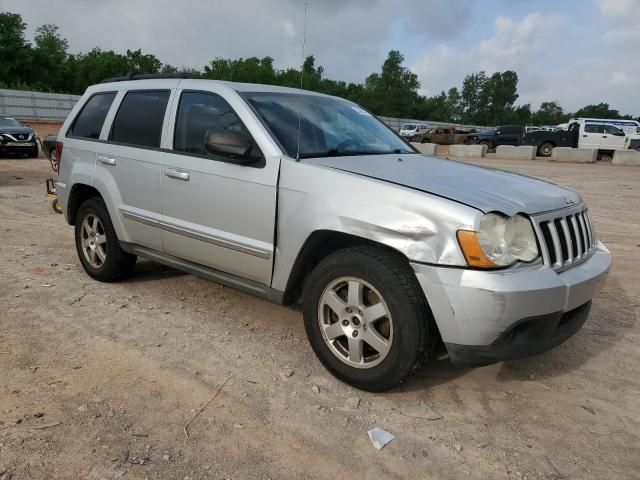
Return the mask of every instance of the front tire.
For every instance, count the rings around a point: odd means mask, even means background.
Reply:
[[[437,335],[435,323],[423,293],[411,268],[401,256],[377,247],[353,247],[333,253],[319,263],[308,278],[304,292],[304,319],[307,335],[314,351],[325,367],[339,379],[357,388],[374,392],[387,390],[397,385],[420,366],[433,351]]]
[[[39,152],[39,150],[37,146],[35,147],[29,151],[28,156],[28,158],[38,158]]]
[[[126,278],[132,274],[136,263],[136,256],[124,252],[121,248],[107,209],[102,199],[94,197],[85,201],[80,207],[75,219],[75,239],[77,252],[83,267],[87,274],[98,281],[107,282],[112,282]]]

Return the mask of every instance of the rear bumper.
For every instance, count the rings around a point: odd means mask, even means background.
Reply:
[[[604,245],[598,241],[597,248],[590,259],[579,265],[559,273],[543,264],[499,271],[485,271],[411,264],[424,291],[444,342],[454,362],[467,365],[485,364],[532,355],[550,349],[561,343],[578,331],[588,316],[591,301],[606,278],[611,264],[611,255]]]

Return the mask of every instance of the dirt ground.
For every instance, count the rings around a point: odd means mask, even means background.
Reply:
[[[640,168],[618,167],[606,163],[590,165],[485,160],[481,163],[544,177],[578,189],[590,206],[601,239],[614,252],[614,266],[584,328],[568,342],[550,352],[529,359],[474,369],[455,368],[443,354],[401,387],[384,394],[367,394],[336,381],[316,360],[306,340],[301,313],[147,261],[139,261],[135,277],[120,284],[98,284],[83,273],[74,249],[72,230],[44,197],[44,180],[52,174],[47,160],[0,159],[0,478],[27,479],[299,479],[373,478],[494,479],[640,479]],[[377,426],[397,436],[380,452],[372,447],[366,432]],[[431,408],[442,418],[426,419]],[[189,426],[187,438],[183,427],[204,407]]]

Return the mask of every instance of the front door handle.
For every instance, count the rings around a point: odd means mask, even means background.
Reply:
[[[167,177],[168,177],[185,181],[189,181],[189,173],[185,171],[183,171],[172,169],[166,169],[164,173]]]
[[[583,134],[583,137],[588,137],[588,135],[587,134]]]
[[[97,158],[100,163],[108,165],[116,165],[116,159],[114,158],[101,155],[100,154]]]
[[[608,136],[604,135],[603,134],[602,138],[608,138]]]

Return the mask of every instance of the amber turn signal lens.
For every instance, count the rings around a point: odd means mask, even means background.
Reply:
[[[477,232],[464,230],[459,230],[457,233],[457,238],[468,265],[471,267],[482,268],[495,268],[497,265],[488,259],[484,253],[480,245]]]

